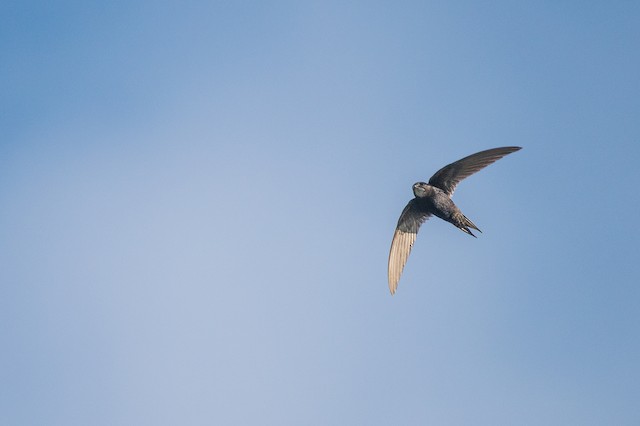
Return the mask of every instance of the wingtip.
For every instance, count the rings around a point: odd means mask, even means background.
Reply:
[[[500,151],[504,152],[504,155],[507,155],[511,153],[516,152],[522,149],[522,147],[518,146],[505,146],[507,147],[495,148],[496,151]]]

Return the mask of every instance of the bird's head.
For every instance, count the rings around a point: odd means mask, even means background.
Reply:
[[[413,185],[413,192],[416,197],[425,197],[431,194],[432,190],[432,187],[428,184],[424,182],[418,182]]]

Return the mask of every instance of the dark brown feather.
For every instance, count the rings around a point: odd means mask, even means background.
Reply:
[[[420,227],[423,222],[427,220],[430,215],[417,199],[413,198],[404,209],[400,217],[392,240],[389,257],[388,268],[388,277],[389,287],[391,294],[395,293],[401,274],[406,263]]]
[[[459,182],[505,156],[521,149],[520,147],[502,147],[487,150],[476,153],[459,160],[442,168],[433,175],[429,180],[429,184],[441,189],[451,196]]]

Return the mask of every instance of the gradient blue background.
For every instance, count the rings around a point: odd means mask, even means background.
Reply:
[[[211,425],[215,424],[350,425],[640,425],[640,196],[640,3],[632,1],[461,2],[82,1],[14,1],[0,4],[0,374],[0,425]],[[388,249],[395,224],[415,181],[428,179],[439,167],[480,150],[505,145],[525,147],[463,182],[453,200],[485,232],[474,240],[443,221],[431,219],[423,226],[395,297],[389,295],[386,279]]]

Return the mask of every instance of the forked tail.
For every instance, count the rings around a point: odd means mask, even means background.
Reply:
[[[455,217],[456,221],[455,225],[464,232],[474,237],[477,237],[471,232],[470,228],[478,231],[482,232],[473,222],[461,213],[459,213],[459,216]]]

